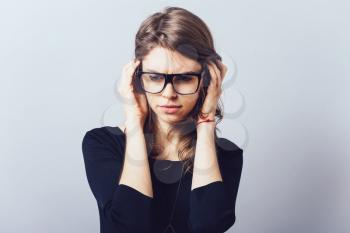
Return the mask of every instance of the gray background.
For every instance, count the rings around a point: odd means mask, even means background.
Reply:
[[[214,1],[147,1],[41,1],[3,1],[0,5],[0,49],[1,105],[0,218],[0,232],[54,233],[99,232],[99,222],[96,202],[91,193],[86,179],[81,149],[82,137],[87,130],[97,127],[119,124],[123,121],[122,109],[114,91],[122,68],[133,56],[135,34],[143,19],[166,6],[181,6],[195,13],[207,23],[213,34],[217,48],[221,51],[230,71],[225,83],[223,98],[227,115],[220,126],[223,136],[232,140],[244,149],[244,166],[236,208],[237,222],[228,232],[253,233],[350,233],[349,219],[350,173],[349,164],[350,120],[349,101],[350,97],[349,68],[349,4],[344,1],[280,1],[276,0]]]

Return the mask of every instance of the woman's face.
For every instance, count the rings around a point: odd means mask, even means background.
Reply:
[[[175,92],[171,83],[168,83],[162,92],[156,94],[148,93],[146,91],[146,97],[150,108],[154,111],[157,116],[158,120],[169,123],[174,123],[183,120],[194,107],[199,97],[199,91],[201,87],[201,82],[196,93],[188,95],[182,95]],[[175,73],[195,72],[199,73],[201,69],[201,64],[196,61],[183,56],[180,53],[160,47],[156,47],[149,52],[149,53],[142,61],[142,70],[145,72],[154,72],[170,74]],[[165,108],[159,107],[162,105],[177,105],[182,106],[172,113],[167,112]]]

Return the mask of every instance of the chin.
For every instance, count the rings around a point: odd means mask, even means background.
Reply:
[[[184,117],[180,114],[173,114],[159,113],[158,116],[160,118],[164,121],[171,123],[175,123],[181,121],[183,118]]]

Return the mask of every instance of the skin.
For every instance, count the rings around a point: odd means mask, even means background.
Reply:
[[[156,94],[146,93],[147,101],[151,109],[157,114],[157,122],[160,128],[156,135],[157,135],[157,141],[166,146],[167,150],[164,154],[176,155],[178,140],[176,136],[170,142],[166,138],[166,133],[171,124],[173,124],[185,118],[189,112],[193,109],[199,97],[199,91],[191,95],[181,95],[176,93],[170,83],[168,83],[164,90],[160,93]],[[198,72],[202,69],[201,64],[194,60],[188,58],[175,51],[171,51],[167,49],[159,47],[156,47],[143,59],[143,71],[153,71],[170,74],[171,73]],[[207,117],[201,120],[210,119],[214,119],[215,114],[215,110],[217,106],[218,100],[221,94],[221,79],[214,78],[221,74],[215,65],[211,64],[210,68],[213,79],[212,85],[209,88],[208,95],[203,106],[202,111],[209,114]],[[179,111],[174,114],[167,114],[162,111],[159,106],[167,103],[170,103],[182,106]],[[227,68],[222,64],[226,73]],[[202,79],[199,88],[199,90],[202,86]],[[172,160],[178,160],[175,156]]]
[[[177,96],[177,93],[172,91],[172,86],[168,85],[163,92],[154,96],[134,93],[132,85],[132,74],[141,61],[133,60],[123,67],[122,77],[118,88],[118,92],[123,99],[123,106],[126,117],[124,128],[127,139],[126,143],[125,158],[119,184],[125,184],[135,189],[148,196],[153,198],[153,191],[146,149],[143,127],[144,121],[148,113],[147,107],[148,101],[154,111],[158,113],[157,105],[167,103],[161,101],[177,101],[176,104],[187,105],[174,116],[166,116],[162,113],[157,115],[164,135],[167,125],[175,122],[185,116],[198,98],[198,94],[183,96]],[[197,139],[191,190],[208,184],[217,181],[222,181],[215,148],[215,122],[207,122],[197,125]],[[209,114],[203,119],[198,119],[198,122],[207,119],[214,119],[215,115],[215,110],[222,91],[221,86],[227,70],[225,65],[220,62],[219,63],[223,71],[222,74],[215,64],[211,63],[208,66],[212,79],[208,89],[208,93],[201,111]],[[200,67],[192,61],[187,61],[192,63],[186,63],[181,60],[179,54],[172,54],[167,51],[155,49],[153,52],[158,58],[158,67],[153,67],[154,70],[166,73],[174,72],[178,73],[186,71],[183,66],[194,69]],[[148,63],[143,67],[150,69],[150,60],[148,56]],[[176,56],[169,56],[170,54]]]
[[[168,145],[164,148],[168,151],[163,154],[175,155],[178,141],[178,136],[175,136],[170,142],[165,138],[168,130],[171,125],[179,121],[183,120],[194,107],[199,97],[198,91],[191,95],[183,95],[177,94],[170,83],[168,83],[164,90],[159,94],[146,93],[147,101],[151,108],[157,115],[156,121],[160,129],[156,134],[156,140],[163,145]],[[142,61],[143,71],[152,71],[169,74],[174,73],[195,72],[199,72],[201,69],[201,64],[193,60],[183,56],[177,52],[173,52],[167,49],[159,47],[155,47]],[[161,110],[160,106],[165,104],[170,104],[181,105],[179,111],[174,114],[168,114]],[[178,158],[170,158],[175,160]]]
[[[166,135],[170,126],[175,123],[184,119],[194,107],[199,97],[199,91],[202,86],[202,80],[201,80],[198,91],[191,95],[183,95],[177,94],[169,82],[162,92],[157,94],[145,93],[145,95],[136,96],[135,100],[138,101],[139,108],[137,111],[126,109],[126,115],[137,115],[139,120],[140,118],[143,124],[145,117],[148,113],[146,110],[147,103],[156,114],[156,120],[159,130],[156,134],[156,140],[166,148],[162,155],[159,155],[159,158],[174,160],[178,160],[178,158],[173,156],[176,155],[178,140],[179,136],[175,133],[175,137],[169,141],[166,139]],[[175,51],[173,51],[160,47],[154,47],[142,61],[143,71],[165,73],[169,74],[173,73],[198,72],[202,69],[201,64],[194,60],[188,58]],[[205,117],[196,121],[198,122],[208,119],[214,119],[216,107],[221,93],[221,86],[222,80],[221,76],[225,76],[227,68],[224,64],[219,61],[223,68],[225,74],[221,75],[219,70],[214,63],[209,63],[209,69],[212,79],[211,83],[208,88],[208,93],[201,111],[209,114]],[[161,110],[160,106],[165,104],[172,104],[181,105],[181,108],[174,114],[167,114]],[[125,71],[129,77],[140,62],[141,61],[135,61],[128,64],[124,67]],[[132,117],[127,117],[130,121],[134,121]],[[211,124],[207,122],[201,124]],[[131,82],[130,78],[127,82]]]

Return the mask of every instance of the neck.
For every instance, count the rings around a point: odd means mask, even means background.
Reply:
[[[178,143],[180,134],[179,132],[174,132],[171,138],[168,139],[167,136],[171,126],[172,125],[168,123],[161,120],[157,120],[156,123],[157,126],[155,130],[156,141],[166,146],[170,144],[175,147]]]

